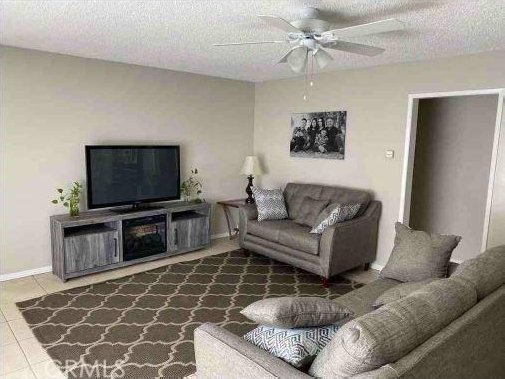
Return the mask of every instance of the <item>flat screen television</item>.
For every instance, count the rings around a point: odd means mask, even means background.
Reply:
[[[88,208],[90,209],[128,205],[137,206],[144,203],[173,200],[180,198],[180,146],[125,146],[121,145],[111,146],[85,146],[86,159],[87,193]]]

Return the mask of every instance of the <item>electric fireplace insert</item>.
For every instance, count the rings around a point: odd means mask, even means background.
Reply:
[[[167,219],[165,214],[152,216],[129,219],[123,221],[123,261],[127,261],[167,252]]]

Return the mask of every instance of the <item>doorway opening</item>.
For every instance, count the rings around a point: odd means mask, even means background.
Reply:
[[[416,230],[422,230],[432,233],[461,235],[463,238],[453,255],[453,261],[465,260],[473,257],[488,247],[489,224],[491,220],[493,191],[497,160],[499,150],[499,141],[502,117],[503,99],[503,89],[491,90],[409,95],[409,108],[400,211],[400,221]]]

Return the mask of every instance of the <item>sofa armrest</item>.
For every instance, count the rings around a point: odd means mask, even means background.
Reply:
[[[194,333],[196,367],[197,369],[196,375],[198,379],[218,379],[222,378],[233,379],[269,379],[280,378],[309,379],[309,376],[240,337],[214,324],[206,323],[197,328]]]
[[[245,217],[245,219],[249,220],[253,220],[258,218],[257,208],[255,204],[243,204],[239,206],[240,217]]]
[[[378,223],[381,212],[381,203],[377,201],[372,201],[363,215],[354,219],[333,225],[325,230],[321,236],[320,245],[320,255],[324,263],[324,267],[328,267],[327,277],[331,276],[366,263],[370,263],[375,259],[377,243],[378,229]]]

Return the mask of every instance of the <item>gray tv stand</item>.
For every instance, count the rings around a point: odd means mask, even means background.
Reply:
[[[206,203],[175,202],[165,204],[156,208],[136,209],[130,212],[126,211],[117,212],[113,210],[93,211],[82,212],[79,216],[72,217],[67,214],[51,216],[50,221],[52,253],[52,269],[54,274],[64,281],[89,274],[168,257],[204,248],[210,245],[210,205]],[[164,247],[148,255],[142,254],[137,258],[131,254],[135,247],[125,246],[125,239],[123,233],[125,227],[138,219],[153,219],[152,224],[137,227],[141,234],[146,229],[148,233],[155,228],[159,233],[156,238],[164,238]]]

